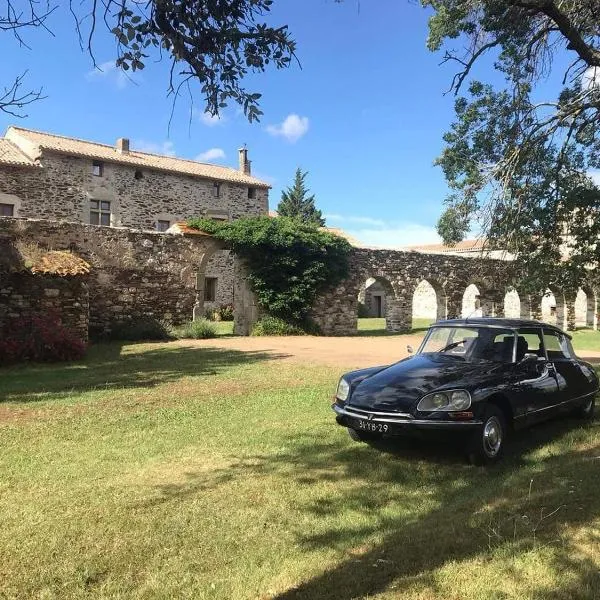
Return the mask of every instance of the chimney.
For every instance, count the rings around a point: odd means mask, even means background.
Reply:
[[[116,142],[116,151],[121,154],[128,154],[129,152],[130,140],[127,138],[118,138]]]
[[[251,161],[248,160],[248,151],[245,146],[239,149],[239,171],[247,175],[251,175]]]

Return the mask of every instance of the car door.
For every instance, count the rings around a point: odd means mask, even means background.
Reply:
[[[568,342],[568,338],[562,333],[558,331],[550,329],[544,329],[544,342],[548,358],[555,370],[559,389],[559,403],[567,403],[577,399],[589,392],[589,381],[581,365],[572,351],[572,347]]]
[[[524,327],[517,330],[517,350],[511,385],[512,406],[516,424],[522,425],[539,419],[558,402],[558,382],[553,368],[545,353],[542,328],[532,327]],[[536,356],[537,360],[523,360],[527,354]]]

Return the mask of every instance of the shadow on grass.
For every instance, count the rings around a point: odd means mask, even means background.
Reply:
[[[84,360],[76,363],[54,364],[38,364],[2,369],[0,373],[0,402],[13,400],[23,402],[45,399],[56,399],[78,392],[130,388],[148,388],[188,376],[211,376],[235,366],[283,358],[289,355],[266,352],[242,351],[209,347],[183,347],[172,344],[164,344],[147,349],[145,344],[135,345],[129,344],[127,353],[122,352],[124,343],[108,343],[93,346]]]
[[[300,522],[316,522],[318,526],[306,531],[297,526],[297,544],[308,553],[325,548],[334,549],[342,559],[315,576],[276,596],[276,600],[342,600],[371,597],[387,592],[401,598],[417,585],[427,588],[426,597],[443,598],[452,596],[433,572],[449,564],[460,570],[460,561],[475,560],[484,567],[491,564],[499,578],[506,578],[507,589],[518,589],[522,597],[542,600],[578,598],[590,600],[600,598],[600,575],[597,564],[583,554],[572,538],[573,526],[588,525],[600,516],[598,477],[600,466],[600,421],[579,430],[576,420],[561,420],[539,426],[516,436],[503,464],[489,470],[470,467],[451,456],[438,454],[443,447],[402,442],[383,453],[362,444],[349,444],[341,431],[326,441],[315,435],[306,434],[286,439],[286,452],[274,455],[247,457],[213,475],[188,473],[186,483],[156,489],[164,502],[197,494],[235,479],[265,477],[265,485],[272,486],[274,477],[306,487],[327,481],[328,485],[308,494],[298,494],[293,504]],[[540,565],[549,570],[551,578],[526,579],[511,560],[535,552],[546,545],[552,552],[543,554]],[[598,544],[598,536],[590,532],[589,547]],[[579,437],[589,441],[578,448],[572,439]],[[554,578],[558,587],[548,588],[543,582]],[[376,521],[358,518],[359,514],[378,516]],[[470,598],[489,596],[468,594]]]

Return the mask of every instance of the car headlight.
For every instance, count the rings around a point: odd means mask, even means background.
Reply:
[[[349,395],[350,390],[350,386],[348,382],[342,377],[339,382],[336,393],[336,397],[337,399],[345,402]]]
[[[471,406],[471,398],[469,392],[465,390],[454,390],[445,392],[437,392],[423,397],[418,403],[417,410],[425,412],[438,411],[463,411],[467,409]]]

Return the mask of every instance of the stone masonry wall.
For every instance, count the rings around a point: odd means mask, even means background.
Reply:
[[[90,200],[110,201],[111,205],[111,226],[155,231],[157,220],[165,220],[174,223],[191,217],[205,215],[228,220],[268,213],[268,188],[255,188],[255,198],[249,198],[248,186],[220,181],[220,197],[215,199],[212,180],[151,170],[141,170],[142,178],[136,179],[136,166],[105,162],[102,177],[92,175],[92,159],[70,156],[44,151],[41,161],[42,168],[0,166],[0,197],[5,194],[11,197],[6,200],[15,203],[16,216],[60,221],[89,223]],[[215,301],[206,305],[214,307],[233,302],[233,260],[226,251],[216,253],[209,263],[206,276],[217,278],[217,296]]]
[[[66,327],[77,334],[80,339],[87,341],[88,333],[89,294],[85,276],[66,277],[47,275],[36,275],[26,272],[18,273],[0,273],[0,334],[11,320],[21,318],[28,318],[35,315],[46,315],[51,312],[56,313]]]
[[[155,230],[157,220],[181,221],[191,217],[207,214],[229,219],[268,213],[268,189],[257,188],[255,199],[248,198],[248,186],[222,181],[220,198],[213,197],[213,180],[150,170],[142,170],[142,179],[135,179],[136,167],[105,162],[102,177],[92,175],[92,159],[68,156],[45,151],[41,160],[42,168],[0,166],[0,193],[17,196],[20,202],[15,216],[73,222],[89,223],[90,200],[111,201],[111,226]]]
[[[187,236],[102,227],[70,223],[0,218],[0,237],[39,243],[42,247],[55,250],[70,249],[87,261],[92,267],[88,282],[90,302],[89,306],[90,328],[94,333],[107,333],[115,323],[146,317],[168,320],[176,324],[191,320],[197,295],[203,298],[203,289],[197,290],[197,273],[203,271],[211,255],[222,246],[210,236],[194,235]]]
[[[420,282],[426,279],[436,292],[437,300],[437,318],[455,318],[461,316],[464,289],[471,283],[476,284],[480,292],[483,313],[490,316],[500,316],[503,312],[503,301],[510,279],[509,273],[512,263],[498,260],[391,250],[354,249],[350,261],[350,276],[337,286],[318,297],[310,316],[325,334],[348,335],[355,333],[357,326],[357,304],[360,289],[369,278],[376,278],[381,282],[387,282],[393,292],[386,295],[386,327],[391,330],[404,331],[411,329],[413,310],[413,296]]]

